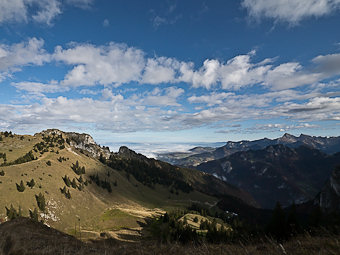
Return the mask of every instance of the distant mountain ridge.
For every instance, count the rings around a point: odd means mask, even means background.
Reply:
[[[250,193],[261,206],[265,208],[273,208],[276,202],[280,201],[285,207],[294,202],[300,203],[314,198],[324,185],[336,165],[340,163],[340,153],[329,155],[318,150],[303,146],[295,148],[280,144],[270,145],[263,149],[254,150],[240,151],[219,159],[200,164],[196,168],[200,170],[214,175]]]
[[[224,146],[213,149],[214,148],[206,147],[194,148],[187,154],[174,153],[158,154],[158,159],[177,165],[191,167],[196,166],[204,162],[222,158],[230,155],[236,152],[251,150],[258,150],[266,148],[267,146],[281,144],[292,148],[296,148],[300,146],[306,146],[310,148],[319,150],[327,154],[332,154],[340,152],[340,136],[336,137],[328,137],[312,136],[301,134],[299,137],[286,133],[282,137],[274,139],[265,138],[252,141],[247,140],[237,141],[239,142],[228,141]]]

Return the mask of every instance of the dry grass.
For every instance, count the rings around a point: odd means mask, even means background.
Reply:
[[[6,255],[9,254],[36,255],[51,254],[55,255],[60,254],[78,254],[82,255],[93,254],[118,254],[137,255],[166,254],[173,255],[182,254],[195,255],[212,254],[249,255],[270,254],[277,255],[287,254],[310,255],[317,254],[322,255],[335,254],[339,254],[340,248],[339,236],[329,235],[320,237],[313,237],[309,235],[300,236],[284,243],[280,244],[268,239],[252,244],[239,243],[235,244],[223,244],[219,245],[207,244],[198,245],[160,244],[155,241],[150,240],[131,243],[122,242],[112,239],[103,239],[99,238],[95,241],[82,242],[73,237],[35,222],[26,219],[20,218],[0,225],[0,254]]]
[[[39,223],[33,222],[26,219],[17,219],[0,225],[0,254],[53,254],[132,254],[193,254],[197,255],[204,254],[250,254],[254,255],[261,254],[304,254],[308,255],[315,254],[339,254],[340,249],[339,236],[331,236],[313,237],[309,235],[300,236],[290,241],[280,244],[272,240],[268,239],[258,242],[252,244],[248,243],[224,244],[219,245],[207,244],[197,245],[163,244],[150,240],[143,240],[137,237],[135,243],[128,243],[106,238],[110,236],[121,240],[128,239],[121,235],[135,235],[130,231],[124,231],[119,235],[115,236],[116,233],[110,232],[102,238],[98,235],[93,235],[94,241],[81,242],[72,236],[67,235],[63,233],[47,227]]]

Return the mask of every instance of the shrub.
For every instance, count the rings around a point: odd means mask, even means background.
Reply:
[[[4,176],[5,174],[4,170],[0,171],[0,176]]]
[[[51,166],[51,161],[49,160],[45,163],[49,166]]]

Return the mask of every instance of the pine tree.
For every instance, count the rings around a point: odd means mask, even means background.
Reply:
[[[65,182],[66,186],[70,187],[71,186],[71,182],[68,176],[65,175],[63,178],[64,182]]]
[[[7,217],[11,220],[17,218],[18,216],[18,214],[12,204],[11,203],[11,207],[9,208],[5,207],[6,211],[6,213]]]
[[[287,219],[287,230],[290,236],[296,235],[300,230],[300,226],[298,221],[296,211],[296,207],[295,203],[293,203],[288,214]]]
[[[45,211],[46,208],[45,199],[44,195],[41,193],[38,194],[40,195],[35,195],[35,196],[37,203],[38,207],[41,211]]]
[[[33,211],[29,210],[29,215],[31,219],[38,222],[38,213],[36,207]]]
[[[67,190],[67,192],[65,194],[66,198],[71,199],[71,195],[69,190]]]
[[[17,190],[20,192],[22,192],[26,189],[25,188],[23,181],[21,179],[20,185],[16,183]]]
[[[34,179],[31,179],[31,181],[27,182],[27,186],[31,188],[31,189],[35,186],[35,182]]]
[[[74,177],[71,183],[71,186],[76,189],[77,188],[77,184],[75,179]]]
[[[287,238],[287,234],[286,221],[285,214],[279,202],[278,201],[273,211],[272,217],[267,227],[267,231],[274,237],[279,240],[283,240]]]

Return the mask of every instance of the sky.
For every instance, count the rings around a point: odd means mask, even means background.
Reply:
[[[288,133],[298,135],[302,133],[320,136],[340,136],[340,0],[169,0],[0,0],[0,130],[10,130],[22,134],[33,134],[47,128],[57,128],[62,130],[89,133],[101,144],[113,144],[124,143],[169,145],[176,149],[178,144],[207,144],[232,140],[251,140],[265,137],[272,138]]]

